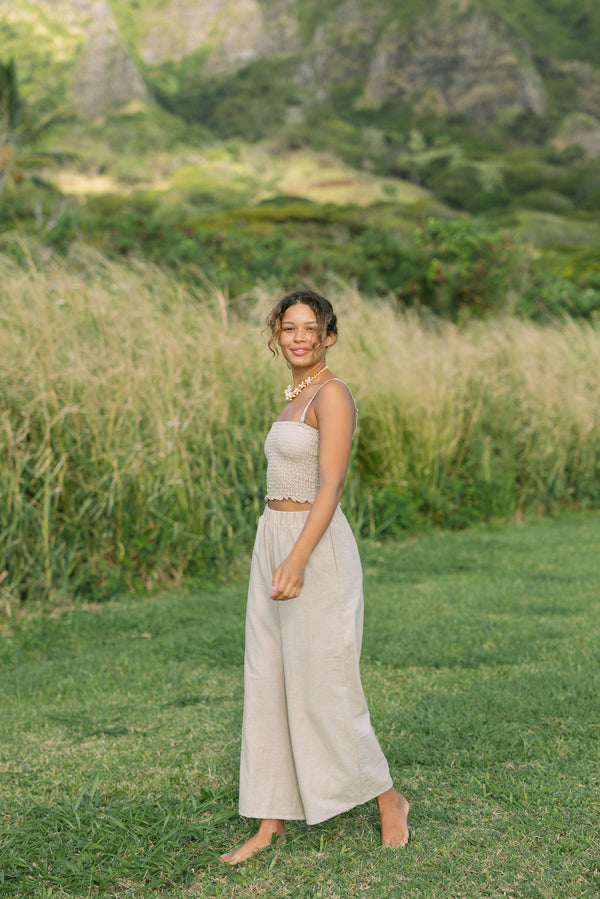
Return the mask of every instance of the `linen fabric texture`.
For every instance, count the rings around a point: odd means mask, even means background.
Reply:
[[[283,500],[290,499],[297,502],[314,502],[319,488],[319,430],[305,423],[306,412],[322,388],[331,381],[340,381],[348,389],[344,382],[337,378],[330,378],[318,387],[304,408],[299,421],[274,421],[265,441],[265,451],[268,462],[266,481],[267,485],[266,500]]]
[[[269,461],[267,472],[267,484],[266,501],[291,499],[297,502],[314,502],[319,488],[318,452],[319,448],[319,430],[301,421],[275,421],[265,441],[265,448]]]
[[[362,569],[356,541],[339,505],[329,526],[308,560],[302,593],[288,601],[271,600],[273,573],[294,547],[310,511],[276,511],[267,507],[259,520],[251,567],[246,620],[245,687],[241,758],[239,812],[246,817],[289,820],[304,819],[309,825],[318,823],[378,796],[392,786],[388,765],[373,730],[360,680],[359,663],[363,625]]]

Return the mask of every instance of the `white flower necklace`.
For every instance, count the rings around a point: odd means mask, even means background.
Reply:
[[[295,387],[291,384],[286,387],[284,391],[284,395],[287,402],[289,402],[297,396],[326,370],[329,369],[327,365],[314,375],[306,378]]]

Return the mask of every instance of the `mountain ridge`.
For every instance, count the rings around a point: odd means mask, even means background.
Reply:
[[[575,60],[541,54],[518,33],[508,13],[518,5],[505,0],[483,5],[479,0],[427,0],[423,3],[408,2],[399,10],[388,0],[345,0],[322,3],[320,10],[309,0],[138,0],[16,0],[0,14],[3,55],[15,56],[24,87],[39,103],[48,102],[49,91],[73,106],[83,118],[92,118],[133,101],[149,102],[153,96],[176,97],[191,86],[201,98],[204,82],[226,82],[258,63],[289,64],[286,75],[290,109],[314,102],[337,108],[341,96],[350,109],[376,111],[388,105],[408,104],[436,117],[464,116],[485,126],[525,116],[541,118],[553,113],[556,131],[564,118],[574,113],[587,116],[585,127],[564,126],[561,139],[578,141],[581,136],[586,153],[600,153],[600,71],[587,60],[585,46]],[[585,0],[570,4],[583,15],[597,15]],[[558,24],[566,46],[574,45],[573,29]],[[47,76],[40,85],[40,64],[45,66]]]

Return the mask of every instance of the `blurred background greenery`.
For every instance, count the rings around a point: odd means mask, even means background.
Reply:
[[[0,13],[0,239],[2,350],[0,585],[5,610],[31,597],[106,596],[121,588],[145,589],[208,567],[225,566],[247,549],[262,498],[262,438],[278,404],[280,373],[270,366],[258,337],[266,309],[278,292],[304,284],[326,292],[341,305],[343,340],[335,352],[340,373],[351,379],[361,406],[361,425],[345,501],[355,526],[362,535],[405,535],[430,526],[463,527],[474,521],[600,504],[598,401],[600,289],[600,8],[591,0],[419,0],[324,0],[178,1],[16,0]]]

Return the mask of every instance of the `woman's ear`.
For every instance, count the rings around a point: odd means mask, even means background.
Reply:
[[[331,332],[326,335],[326,337],[324,343],[325,346],[327,347],[331,346],[335,343],[336,339],[336,335]]]

